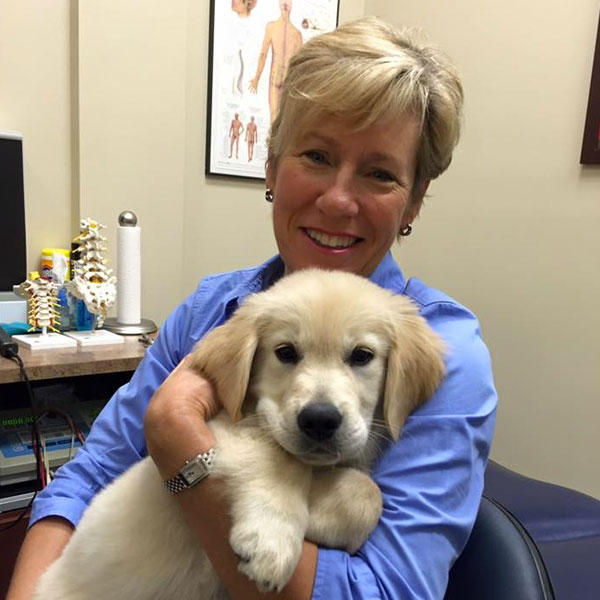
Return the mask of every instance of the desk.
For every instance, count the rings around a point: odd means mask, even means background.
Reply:
[[[133,372],[144,356],[145,348],[139,341],[137,336],[126,337],[123,344],[100,346],[87,349],[59,350],[38,350],[33,352],[20,347],[19,352],[31,381],[57,380],[82,376],[92,377],[94,382],[99,382],[115,374],[126,374]],[[2,560],[0,560],[0,598],[5,598],[15,561],[26,531],[27,517],[16,526],[6,531],[0,531],[0,548],[2,548]],[[0,409],[3,398],[2,387],[14,387],[15,383],[20,381],[20,371],[18,365],[12,360],[0,356]],[[22,510],[0,512],[0,528],[12,523],[18,518]],[[81,381],[85,381],[86,377],[82,377]]]

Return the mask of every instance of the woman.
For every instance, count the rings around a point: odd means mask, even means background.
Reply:
[[[477,512],[494,424],[496,401],[487,351],[480,338],[476,317],[452,299],[413,278],[406,282],[389,251],[397,235],[409,235],[429,182],[447,168],[458,137],[462,90],[455,72],[443,56],[431,48],[418,45],[374,18],[365,18],[308,42],[290,62],[278,116],[273,124],[269,144],[266,199],[273,202],[273,226],[280,254],[259,267],[206,278],[194,294],[172,314],[129,384],[118,391],[98,419],[83,451],[63,469],[35,503],[31,528],[22,551],[10,600],[24,598],[41,569],[59,553],[95,492],[149,451],[165,480],[175,476],[187,460],[210,449],[215,442],[205,422],[220,409],[209,384],[186,368],[184,358],[203,333],[226,320],[248,293],[264,289],[286,272],[312,266],[351,271],[415,300],[428,322],[447,342],[447,376],[433,398],[407,420],[402,438],[385,453],[371,474],[383,492],[384,513],[375,531],[355,556],[306,542],[298,568],[279,598],[443,598],[450,566],[465,544]],[[238,559],[228,546],[228,515],[220,495],[220,483],[210,477],[175,496],[234,599],[265,598],[237,569]]]

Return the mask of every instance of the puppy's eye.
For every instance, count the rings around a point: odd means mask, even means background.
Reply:
[[[369,363],[374,357],[374,353],[370,349],[362,347],[355,347],[349,356],[348,361],[351,366],[363,366]]]
[[[293,364],[297,363],[299,359],[298,354],[294,346],[290,344],[282,344],[275,349],[275,354],[279,361],[283,363]]]

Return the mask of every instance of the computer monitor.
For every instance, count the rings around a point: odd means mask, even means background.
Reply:
[[[14,285],[18,285],[26,279],[26,244],[23,167],[23,146],[22,135],[17,132],[0,131],[0,291],[12,291]]]

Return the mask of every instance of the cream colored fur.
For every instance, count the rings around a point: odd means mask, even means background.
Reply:
[[[250,296],[227,323],[211,331],[194,349],[192,366],[213,382],[225,410],[210,423],[218,440],[214,474],[222,476],[233,522],[229,542],[240,559],[239,568],[263,590],[283,588],[297,566],[304,538],[353,553],[362,545],[378,521],[382,507],[379,489],[365,473],[386,437],[398,438],[407,415],[432,394],[443,376],[442,344],[407,298],[383,290],[363,278],[339,272],[308,270],[285,277],[266,292]],[[99,494],[84,515],[64,553],[41,578],[35,600],[218,599],[228,597],[204,553],[186,524],[175,499],[167,494],[152,460],[146,457]],[[330,441],[314,441],[299,430],[297,413],[312,401],[334,406],[342,416],[341,424]],[[286,345],[295,349],[298,360],[282,362],[275,351]],[[373,355],[365,364],[356,364],[353,353],[358,347]]]

